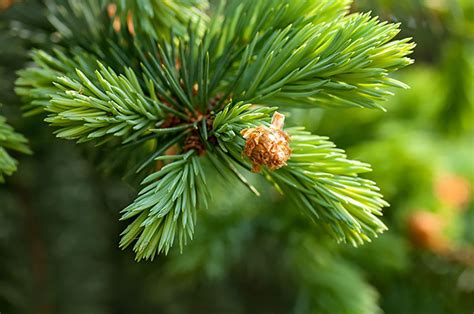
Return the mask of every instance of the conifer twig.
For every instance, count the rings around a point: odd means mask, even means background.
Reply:
[[[52,51],[36,51],[32,53],[36,66],[21,71],[17,84],[17,93],[24,98],[26,114],[47,113],[46,121],[56,128],[57,136],[82,142],[91,141],[102,146],[104,154],[113,155],[115,168],[147,178],[137,199],[123,211],[123,218],[131,222],[122,234],[121,247],[133,245],[138,259],[150,259],[160,252],[167,253],[176,239],[181,247],[193,236],[199,204],[207,202],[209,190],[204,180],[204,165],[209,163],[226,178],[235,177],[257,195],[256,190],[245,177],[246,170],[261,171],[263,176],[338,240],[356,245],[368,241],[386,228],[379,218],[386,204],[374,183],[359,176],[371,166],[350,159],[327,138],[311,134],[300,127],[283,128],[271,125],[271,118],[277,108],[355,107],[383,109],[381,102],[391,95],[393,87],[406,88],[404,84],[390,77],[391,73],[412,63],[408,57],[414,46],[410,39],[396,39],[400,25],[382,22],[368,14],[348,14],[350,0],[238,0],[223,1],[212,11],[207,11],[207,2],[199,0],[172,0],[164,2],[152,0],[111,2],[99,0],[76,2],[69,0],[60,4],[50,1],[51,20],[61,39]],[[158,159],[162,168],[152,167]],[[167,12],[176,12],[173,18]]]

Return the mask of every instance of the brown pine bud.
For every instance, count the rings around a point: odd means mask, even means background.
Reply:
[[[285,166],[287,161],[290,157],[291,151],[289,144],[289,137],[287,133],[282,130],[285,116],[277,112],[275,112],[272,119],[272,125],[269,127],[261,126],[245,129],[241,131],[242,136],[247,140],[244,148],[243,155],[249,158],[252,163],[252,172],[259,172],[262,165],[267,167],[271,170],[275,170]]]

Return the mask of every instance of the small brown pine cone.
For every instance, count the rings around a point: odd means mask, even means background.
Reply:
[[[275,170],[285,166],[287,161],[290,157],[291,153],[291,149],[289,145],[289,137],[287,133],[282,130],[285,116],[277,112],[275,112],[272,119],[272,124],[270,127],[262,126],[245,129],[241,131],[242,136],[247,140],[243,151],[243,155],[249,158],[252,163],[252,172],[259,172],[262,165],[267,167],[271,170]]]

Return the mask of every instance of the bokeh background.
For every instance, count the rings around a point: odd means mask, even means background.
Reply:
[[[384,20],[402,23],[402,37],[411,36],[417,44],[414,65],[397,73],[397,78],[411,85],[410,90],[397,90],[385,105],[387,112],[363,110],[286,111],[293,123],[302,124],[317,134],[326,135],[347,151],[350,157],[371,163],[374,169],[367,177],[376,181],[391,206],[385,209],[384,219],[390,230],[371,243],[359,248],[336,244],[312,224],[277,193],[255,177],[255,183],[263,192],[259,199],[231,182],[225,182],[209,169],[215,196],[209,211],[201,211],[195,240],[181,254],[176,250],[151,262],[136,263],[132,252],[118,250],[119,235],[124,225],[118,221],[120,211],[135,195],[134,189],[116,172],[104,173],[98,159],[79,146],[53,137],[41,117],[21,118],[19,99],[14,94],[15,72],[29,63],[28,52],[32,47],[42,47],[55,38],[45,17],[45,2],[29,0],[18,1],[0,0],[0,95],[1,111],[15,128],[29,139],[34,155],[19,157],[19,171],[0,187],[0,313],[79,314],[120,313],[348,313],[438,314],[474,312],[474,112],[474,0],[355,0],[353,10],[372,11]]]

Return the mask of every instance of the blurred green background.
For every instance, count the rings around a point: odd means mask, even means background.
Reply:
[[[210,210],[200,212],[195,240],[180,254],[177,250],[152,262],[136,263],[132,252],[118,250],[119,233],[125,227],[118,221],[120,209],[129,203],[136,192],[116,174],[104,175],[91,156],[74,144],[54,138],[41,117],[21,118],[19,101],[13,92],[15,72],[29,63],[28,50],[55,39],[45,18],[45,4],[41,1],[26,0],[17,2],[0,0],[0,95],[1,111],[15,128],[29,139],[34,156],[19,156],[20,170],[0,187],[0,313],[80,314],[111,313],[355,313],[433,314],[474,313],[474,204],[472,195],[474,176],[474,0],[358,0],[352,5],[355,11],[372,11],[384,20],[403,23],[401,37],[414,36],[416,64],[396,74],[412,88],[394,91],[395,95],[385,105],[387,112],[364,110],[287,111],[291,122],[305,125],[316,134],[327,135],[353,158],[372,163],[374,171],[366,176],[376,181],[391,206],[385,209],[384,219],[390,230],[371,243],[357,249],[334,243],[274,191],[254,177],[255,183],[263,192],[259,199],[237,185],[231,196],[222,186],[234,186],[233,182],[224,182],[209,169],[216,191]]]

